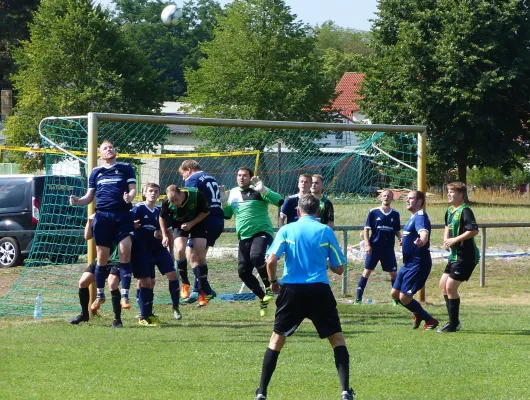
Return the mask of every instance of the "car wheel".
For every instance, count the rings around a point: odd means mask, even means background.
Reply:
[[[5,237],[0,240],[0,267],[8,268],[20,265],[21,259],[21,254],[20,249],[18,243],[14,238],[9,237]]]

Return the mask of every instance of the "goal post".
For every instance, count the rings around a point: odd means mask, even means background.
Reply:
[[[132,163],[137,172],[139,189],[148,182],[160,183],[162,190],[170,183],[179,184],[178,166],[184,158],[197,159],[203,169],[216,177],[220,184],[235,185],[236,169],[243,166],[253,167],[269,187],[285,196],[296,193],[299,174],[318,174],[324,177],[324,192],[335,204],[337,235],[343,235],[343,251],[348,253],[348,232],[365,222],[352,223],[366,212],[366,202],[375,204],[376,189],[395,188],[426,190],[426,126],[410,126],[251,120],[237,120],[167,116],[91,113],[83,116],[46,118],[40,123],[41,146],[37,148],[14,148],[1,151],[7,160],[11,151],[23,151],[28,159],[45,152],[45,166],[47,174],[76,176],[76,180],[68,180],[68,185],[78,184],[75,194],[86,191],[87,179],[98,160],[98,144],[102,139],[110,140],[118,149],[118,160]],[[87,216],[94,212],[94,201],[88,208],[68,206],[68,193],[61,194],[56,186],[54,191],[45,188],[45,202],[55,202],[61,207],[48,207],[41,204],[41,216],[31,251],[24,268],[12,289],[0,302],[0,314],[30,315],[37,292],[44,293],[43,313],[54,315],[78,310],[76,284],[88,261],[96,258],[95,246],[91,240],[86,253],[64,254],[64,248],[86,249],[81,233]],[[240,283],[236,268],[211,268],[212,282],[218,293],[237,293]],[[237,244],[232,221],[228,221],[225,232],[211,251],[222,260],[218,264],[232,263]],[[334,290],[345,294],[348,276],[345,272],[341,282],[334,282]],[[167,302],[168,291],[161,288],[154,299]],[[276,218],[278,210],[270,206],[270,218]],[[61,210],[59,214],[46,215],[46,210]],[[226,282],[219,279],[227,273]],[[354,136],[358,139],[355,143],[349,140]]]

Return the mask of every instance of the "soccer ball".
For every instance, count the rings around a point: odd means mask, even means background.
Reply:
[[[165,7],[161,14],[161,19],[164,24],[168,25],[177,24],[180,19],[182,16],[182,9],[177,6],[178,5],[173,4],[166,7]]]

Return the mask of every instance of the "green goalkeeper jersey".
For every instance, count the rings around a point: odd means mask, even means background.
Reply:
[[[279,207],[283,202],[283,197],[279,194],[269,189],[267,194],[263,195],[251,188],[244,190],[237,187],[230,190],[229,196],[227,205],[223,207],[225,219],[229,219],[235,214],[236,226],[236,230],[239,240],[248,239],[261,232],[269,233],[272,236],[274,236],[273,226],[268,211],[268,205],[272,204]]]

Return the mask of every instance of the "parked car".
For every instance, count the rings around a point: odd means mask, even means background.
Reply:
[[[86,219],[86,209],[82,206],[73,211],[69,205],[68,200],[70,195],[82,196],[86,190],[86,186],[80,177],[52,175],[0,175],[0,267],[10,267],[21,265],[24,259],[28,256],[33,244],[35,254],[41,259],[59,263],[66,262],[71,263],[76,261],[79,255],[85,252],[86,244],[83,238],[81,227]],[[36,228],[41,221],[38,235],[36,239]]]

